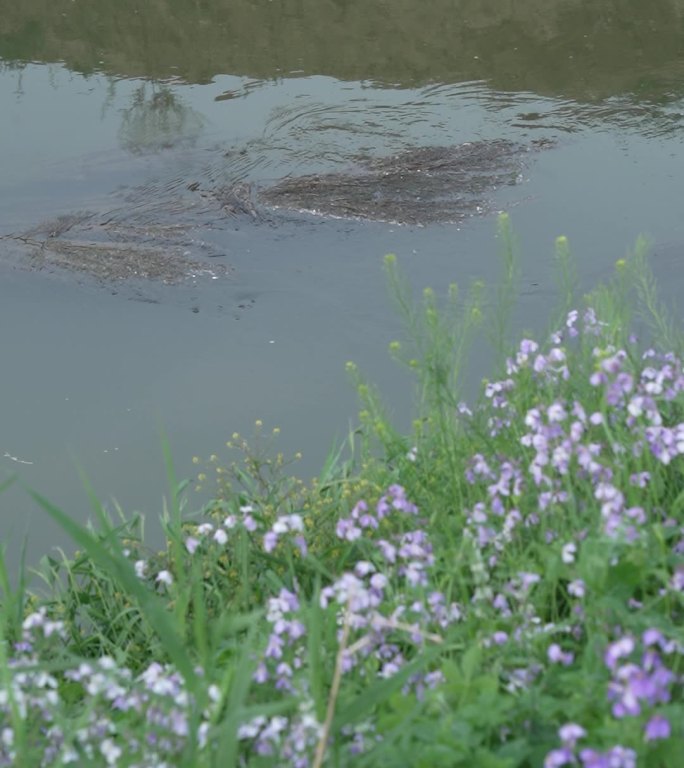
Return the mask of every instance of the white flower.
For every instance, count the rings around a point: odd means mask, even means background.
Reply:
[[[299,514],[292,514],[288,516],[288,520],[290,531],[296,531],[300,532],[304,530],[304,526],[302,518]]]
[[[121,748],[116,745],[112,739],[108,738],[103,741],[100,747],[100,750],[108,765],[115,765],[122,754]]]
[[[575,556],[577,551],[577,547],[573,542],[569,542],[563,546],[562,551],[562,559],[564,563],[569,564],[573,563],[575,560]]]
[[[167,570],[161,570],[156,577],[156,581],[164,584],[170,587],[173,583],[173,577],[171,573]]]
[[[288,526],[287,522],[285,518],[281,518],[276,520],[272,527],[273,532],[279,535],[286,533],[288,530]]]
[[[185,544],[187,551],[192,555],[200,545],[200,541],[196,538],[191,536],[186,539]]]

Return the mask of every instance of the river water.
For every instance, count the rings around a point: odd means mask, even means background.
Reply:
[[[160,434],[166,432],[181,477],[193,475],[192,455],[218,453],[235,430],[250,435],[255,418],[282,429],[280,448],[305,454],[299,472],[314,475],[335,440],[344,437],[358,407],[343,366],[351,359],[385,392],[401,425],[410,418],[410,382],[386,355],[387,343],[402,333],[383,284],[382,257],[392,251],[415,289],[496,278],[498,261],[494,211],[509,210],[520,245],[521,299],[515,327],[542,329],[554,302],[553,241],[560,233],[569,237],[583,287],[606,277],[641,232],[653,240],[651,264],[676,312],[684,280],[684,132],[684,1],[676,0],[485,2],[470,0],[287,0],[258,4],[249,2],[157,3],[3,2],[0,35],[0,341],[2,361],[0,464],[21,479],[1,500],[0,534],[13,552],[27,533],[31,560],[64,541],[27,496],[24,486],[35,488],[84,521],[89,509],[77,468],[84,470],[100,497],[156,519],[165,487]],[[379,157],[415,148],[503,138],[526,145],[543,138],[553,145],[526,158],[517,184],[492,192],[488,214],[450,225],[413,226],[309,216],[256,221],[247,216],[217,215],[202,194],[213,187],[346,169],[358,156]],[[138,245],[162,244],[172,258],[193,258],[200,267],[172,285],[161,279],[106,279],[35,256],[25,239],[48,242],[57,223],[88,215],[101,222],[115,219]],[[474,356],[473,375],[484,374],[482,357]],[[81,231],[78,247],[93,245]]]

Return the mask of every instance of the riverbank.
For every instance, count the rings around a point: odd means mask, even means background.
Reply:
[[[234,435],[229,442],[240,458],[226,465],[218,455],[197,461],[196,483],[211,490],[214,501],[194,514],[166,457],[173,491],[164,513],[165,549],[147,551],[138,520],[111,520],[95,500],[98,531],[84,529],[40,496],[36,501],[70,534],[79,550],[74,556],[44,563],[44,587],[33,595],[2,574],[0,669],[0,765],[103,765],[407,766],[675,766],[684,748],[681,627],[684,583],[680,454],[684,452],[684,381],[679,336],[658,305],[641,243],[631,258],[617,264],[614,279],[578,301],[565,239],[556,244],[563,299],[547,337],[508,339],[508,319],[517,284],[517,268],[505,215],[500,221],[504,253],[503,279],[493,293],[477,283],[463,293],[453,286],[442,302],[430,289],[415,306],[390,256],[385,262],[392,291],[408,328],[408,340],[390,344],[390,352],[416,376],[418,396],[412,433],[399,432],[385,415],[380,398],[352,363],[348,366],[362,402],[358,426],[343,451],[331,453],[316,481],[304,484],[270,442],[278,437],[258,422],[256,442]],[[470,348],[486,340],[499,360],[477,403],[464,403],[459,388]],[[660,348],[650,350],[632,335],[635,323],[651,327]],[[645,314],[631,317],[637,299]]]

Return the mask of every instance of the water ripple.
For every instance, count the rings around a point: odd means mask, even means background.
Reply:
[[[335,166],[347,165],[359,156],[391,154],[411,147],[455,144],[477,139],[506,138],[517,141],[540,137],[555,138],[584,131],[634,131],[648,137],[671,136],[680,131],[684,107],[674,97],[671,104],[652,104],[641,102],[630,94],[593,103],[582,103],[569,99],[539,97],[536,93],[492,90],[485,81],[469,81],[456,84],[434,84],[414,90],[369,87],[365,84],[328,87],[325,99],[300,94],[286,104],[272,110],[260,136],[245,145],[250,161],[233,155],[231,173],[240,178],[312,172]]]

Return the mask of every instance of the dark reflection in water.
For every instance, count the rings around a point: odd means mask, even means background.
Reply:
[[[207,82],[221,72],[267,79],[292,74],[324,74],[347,80],[370,80],[400,87],[485,79],[494,89],[524,91],[589,101],[627,93],[634,101],[661,104],[674,91],[680,93],[683,80],[682,39],[684,3],[679,0],[530,0],[526,2],[467,0],[288,0],[264,3],[242,0],[179,3],[168,0],[145,4],[132,0],[77,2],[70,0],[1,0],[2,28],[0,35],[0,58],[17,62],[38,61],[64,61],[71,70],[87,73],[102,71],[129,77],[165,78],[173,74],[191,82]]]
[[[202,130],[204,121],[199,113],[183,103],[181,97],[168,86],[144,82],[137,87],[132,97],[130,106],[122,111],[122,119],[119,136],[122,147],[132,152],[146,152],[172,148],[181,144],[193,144]]]

